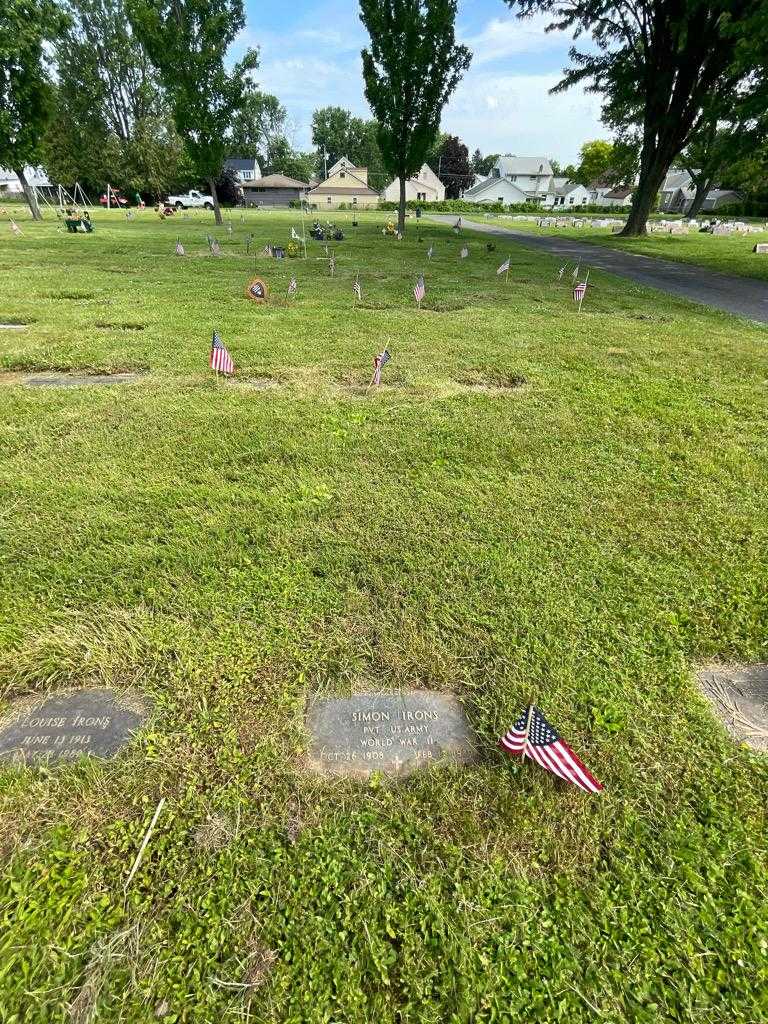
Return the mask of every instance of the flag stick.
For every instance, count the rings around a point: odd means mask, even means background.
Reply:
[[[533,704],[529,705],[526,723],[526,727],[525,740],[522,753],[522,759],[524,760],[526,753],[532,720]]]
[[[505,285],[508,285],[509,273],[510,265],[509,267],[509,262],[510,256],[508,256],[508,263],[506,272],[505,277]]]
[[[586,291],[586,286],[588,282],[590,270],[588,267],[587,273],[584,284],[585,284],[585,288],[580,297],[578,313],[580,314],[582,310],[582,304]]]
[[[303,247],[304,249],[304,259],[307,260],[306,236],[304,216],[304,201],[302,198],[301,203],[302,232]]]
[[[124,890],[127,890],[140,864],[152,834],[165,802],[165,796],[159,802],[149,826],[146,832],[128,877],[124,885]]]

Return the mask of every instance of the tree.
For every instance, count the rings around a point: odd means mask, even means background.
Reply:
[[[638,143],[640,156],[639,177],[623,236],[645,234],[647,217],[671,164],[698,128],[709,97],[714,92],[734,97],[740,92],[750,92],[761,79],[750,73],[766,64],[764,0],[669,0],[526,0],[504,0],[524,18],[541,11],[554,17],[552,28],[590,34],[596,48],[586,52],[571,49],[571,65],[554,91],[562,91],[582,81],[603,94],[603,121],[625,141]]]
[[[48,70],[46,46],[64,26],[64,17],[51,0],[4,0],[0,21],[0,165],[10,167],[19,178],[34,220],[42,219],[34,190],[28,184],[25,173],[26,165],[39,163],[43,133],[53,113],[55,92]]]
[[[233,116],[241,109],[250,85],[250,75],[258,66],[258,54],[250,48],[229,73],[224,64],[227,49],[244,26],[243,0],[128,0],[128,12],[134,32],[146,50],[158,73],[170,102],[176,128],[182,138],[196,173],[207,182],[213,199],[216,224],[223,224],[215,182],[221,170],[227,147],[226,138]]]
[[[578,168],[567,168],[572,172],[570,176],[573,180],[587,186],[597,183],[604,185],[630,184],[634,179],[636,171],[637,155],[636,147],[624,142],[613,143],[603,140],[595,140],[583,144],[580,150],[580,163]]]
[[[317,150],[317,169],[321,173],[334,164],[342,157],[346,157],[357,166],[366,166],[369,170],[369,178],[383,177],[385,170],[377,140],[379,126],[376,121],[362,119],[341,107],[330,106],[314,111],[312,119],[312,141]]]
[[[360,0],[361,18],[370,36],[370,47],[362,50],[363,72],[366,97],[379,124],[377,137],[384,164],[388,171],[400,179],[398,226],[402,233],[405,229],[405,185],[407,178],[419,170],[438,131],[442,109],[471,62],[471,54],[466,47],[455,43],[456,0]]]
[[[438,166],[438,175],[445,186],[447,199],[457,199],[463,190],[473,185],[475,175],[470,165],[468,149],[456,136],[446,136],[442,146]]]
[[[500,154],[490,154],[484,157],[482,156],[481,152],[478,148],[473,155],[471,162],[471,168],[475,175],[479,175],[486,176],[490,175],[492,170],[499,158]]]
[[[161,85],[142,46],[132,32],[123,0],[70,0],[68,11],[70,18],[67,30],[60,35],[55,44],[58,83],[55,115],[45,137],[43,161],[52,177],[67,183],[78,181],[89,189],[101,189],[107,182],[135,191],[161,192],[169,188],[179,175],[182,158],[182,144],[166,113]]]
[[[287,112],[275,96],[252,88],[245,94],[242,104],[233,116],[227,144],[229,156],[256,157],[261,167],[265,168],[270,164],[275,148],[287,143],[285,136]]]

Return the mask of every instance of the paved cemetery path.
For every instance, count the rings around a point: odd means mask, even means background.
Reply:
[[[522,231],[469,220],[462,216],[462,224],[464,228],[512,240],[525,247],[541,251],[611,273],[683,298],[741,316],[757,322],[768,323],[768,283],[759,280],[727,274],[688,264],[612,249],[596,244],[581,242],[571,237],[539,236]],[[454,224],[458,215],[431,215],[431,219]]]

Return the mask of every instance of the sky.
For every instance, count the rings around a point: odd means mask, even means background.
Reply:
[[[458,135],[473,152],[555,157],[563,163],[577,162],[579,147],[586,141],[610,136],[599,120],[599,98],[578,88],[553,96],[549,94],[567,63],[571,36],[562,32],[545,33],[546,18],[519,21],[502,0],[459,0],[456,37],[473,51],[472,64],[443,112],[441,130]],[[360,19],[357,0],[295,0],[291,3],[262,3],[246,0],[246,26],[231,52],[236,58],[248,45],[260,48],[261,64],[256,76],[262,90],[275,94],[288,111],[291,140],[296,149],[311,150],[311,115],[316,107],[339,105],[359,116],[371,117],[363,92],[360,53],[368,38]]]

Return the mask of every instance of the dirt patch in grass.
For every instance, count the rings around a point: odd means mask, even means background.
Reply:
[[[448,298],[444,299],[436,299],[421,307],[426,311],[430,312],[443,313],[460,311],[469,307],[472,304],[457,298]]]
[[[68,389],[92,386],[107,386],[116,384],[135,383],[142,376],[138,373],[129,371],[110,373],[74,373],[54,371],[30,372],[9,371],[0,374],[0,384],[22,385],[31,388],[55,388]]]
[[[698,671],[698,680],[701,690],[711,704],[713,711],[734,740],[762,753],[768,752],[768,662],[748,665],[708,665]]]
[[[89,301],[99,298],[98,294],[91,292],[65,291],[53,292],[45,293],[40,297],[48,299],[71,301]]]
[[[265,391],[274,390],[280,388],[283,382],[277,379],[264,376],[266,377],[239,378],[235,377],[227,379],[227,385],[235,388],[254,391]]]
[[[524,375],[513,373],[488,371],[488,372],[475,371],[457,378],[456,382],[463,391],[491,394],[501,394],[513,392],[519,392],[526,388],[528,381]]]
[[[126,322],[118,323],[114,323],[97,321],[94,326],[98,329],[105,330],[139,331],[142,331],[146,329],[146,325],[137,323]]]
[[[217,813],[207,815],[204,821],[199,824],[194,833],[194,840],[197,846],[207,852],[216,852],[224,848],[235,838],[237,831],[236,826],[224,815]]]

